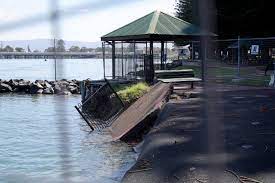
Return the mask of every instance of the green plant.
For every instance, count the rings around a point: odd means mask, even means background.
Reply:
[[[147,92],[149,91],[149,86],[145,83],[138,83],[131,86],[129,86],[117,92],[117,93],[121,99],[125,102],[129,104],[135,101]]]

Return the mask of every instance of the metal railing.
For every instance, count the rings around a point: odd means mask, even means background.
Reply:
[[[97,90],[93,93],[89,93],[91,94],[81,103],[76,106],[75,107],[92,130],[99,130],[107,127],[111,125],[114,120],[124,109],[124,104],[120,98],[114,90],[108,81],[105,78],[105,84],[104,84]]]

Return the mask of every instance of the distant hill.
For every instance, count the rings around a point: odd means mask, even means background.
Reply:
[[[2,41],[3,47],[7,45],[9,45],[13,47],[21,47],[27,50],[28,44],[32,51],[36,49],[42,51],[51,46],[53,46],[53,40],[51,39],[36,39],[32,40],[20,40],[6,41]],[[101,42],[91,42],[73,41],[66,41],[65,39],[65,43],[66,49],[68,49],[72,46],[74,45],[75,46],[92,48],[101,47]]]

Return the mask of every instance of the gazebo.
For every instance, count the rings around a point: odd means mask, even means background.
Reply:
[[[120,58],[120,63],[123,63],[118,67],[123,69],[120,74],[124,76],[126,75],[125,70],[125,60],[129,59],[128,55],[124,55],[123,44],[133,44],[134,52],[132,57],[134,68],[133,73],[136,77],[138,72],[137,68],[140,64],[136,62],[137,56],[135,46],[135,44],[146,44],[146,51],[142,58],[144,62],[142,66],[143,66],[143,75],[142,75],[147,82],[152,82],[154,78],[154,57],[157,58],[154,54],[154,43],[160,43],[161,46],[160,51],[160,69],[164,69],[165,55],[165,43],[173,41],[173,42],[184,41],[190,41],[199,40],[203,36],[215,36],[215,34],[202,30],[197,26],[175,17],[159,11],[155,11],[142,17],[128,24],[101,37],[103,50],[104,76],[105,78],[105,46],[110,44],[112,52],[112,77],[113,79],[117,78],[117,61],[116,59]],[[116,45],[121,44],[121,57],[116,57]],[[147,48],[147,43],[149,43],[149,51]]]

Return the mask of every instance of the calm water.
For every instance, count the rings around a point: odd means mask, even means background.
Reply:
[[[127,169],[133,164],[136,155],[133,153],[131,148],[122,142],[111,142],[111,139],[107,132],[90,133],[89,129],[74,107],[80,100],[80,96],[76,95],[68,96],[59,96],[6,94],[0,94],[0,182],[20,182],[84,182],[119,182]],[[51,61],[46,62],[37,60],[27,60],[23,61],[15,60],[0,60],[0,70],[1,78],[7,79],[12,78],[20,78],[32,80],[39,79],[52,79],[51,70]],[[67,79],[100,78],[102,73],[102,64],[97,60],[86,60],[82,61],[72,60],[66,60],[64,65],[65,75]]]
[[[31,59],[27,60],[21,59],[0,59],[0,79],[19,79],[34,80],[38,79],[45,80],[54,80],[54,60],[50,59],[46,61],[43,59]],[[88,78],[95,79],[101,79],[104,77],[103,70],[103,64],[102,59],[66,59],[62,60],[57,60],[57,79],[74,79],[83,80]],[[106,59],[106,75],[110,76],[111,70],[111,60]]]

